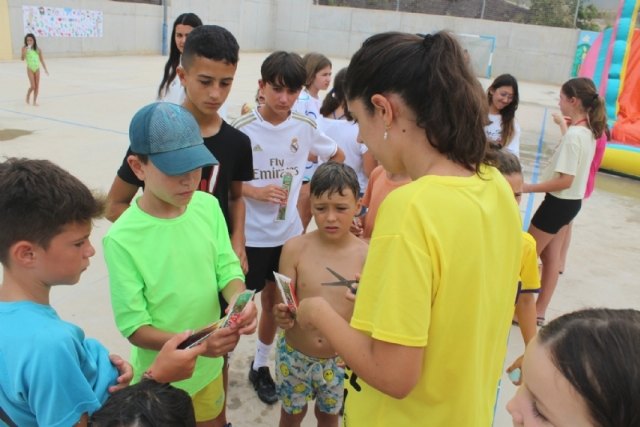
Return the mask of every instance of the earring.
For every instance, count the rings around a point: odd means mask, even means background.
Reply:
[[[386,141],[388,137],[388,133],[386,128],[383,135],[383,140],[385,140]]]

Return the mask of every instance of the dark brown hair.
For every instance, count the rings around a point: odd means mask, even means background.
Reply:
[[[315,197],[319,197],[327,192],[329,196],[334,193],[338,193],[344,197],[344,190],[351,190],[356,201],[359,199],[359,194],[360,190],[357,176],[353,168],[345,164],[330,161],[320,165],[314,173],[310,183],[310,193]]]
[[[370,98],[375,94],[395,93],[400,95],[409,108],[415,113],[418,126],[423,129],[430,144],[448,158],[470,170],[478,172],[481,164],[485,161],[487,141],[484,131],[488,110],[483,89],[464,61],[463,50],[457,41],[447,32],[441,31],[432,35],[424,36],[395,32],[378,34],[368,38],[351,59],[345,82],[345,92],[348,100],[360,99],[371,114],[375,111]]]
[[[176,388],[169,384],[163,384],[150,380],[144,380],[136,384],[126,387],[112,394],[101,408],[92,415],[89,425],[93,427],[196,427],[193,405],[190,396],[183,390]]]
[[[268,83],[272,85],[284,87],[293,90],[298,90],[302,88],[306,80],[306,73],[302,58],[297,54],[292,52],[276,51],[269,55],[263,62],[261,66],[261,77],[264,84]]]
[[[558,370],[584,399],[594,425],[600,427],[630,427],[640,425],[640,406],[638,402],[640,391],[640,317],[640,311],[629,309],[588,309],[566,314],[554,320],[540,330],[537,341],[548,350],[552,361]]]
[[[333,87],[327,94],[324,99],[321,107],[320,112],[323,117],[328,117],[336,111],[341,106],[343,110],[345,119],[352,121],[352,117],[348,111],[344,89],[344,85],[347,69],[348,68],[343,68],[335,74]]]
[[[577,77],[569,80],[563,84],[561,90],[564,95],[570,98],[575,98],[579,100],[584,111],[587,113],[589,126],[595,138],[599,138],[605,130],[607,120],[604,102],[603,98],[599,96],[595,85],[591,79],[581,77]]]
[[[38,160],[10,158],[0,164],[0,262],[6,266],[9,258],[9,248],[17,242],[23,240],[35,243],[46,249],[53,238],[62,231],[64,226],[74,223],[85,223],[102,216],[105,206],[104,198],[96,196],[79,180],[63,169],[47,160]]]
[[[239,46],[237,41],[233,34],[226,29],[216,25],[203,25],[193,29],[185,41],[184,50],[182,56],[182,64],[183,68],[188,69],[192,64],[196,56],[233,65],[237,65],[239,58]]]
[[[487,96],[488,104],[491,106],[493,94],[499,87],[511,87],[513,91],[513,98],[510,104],[499,111],[501,118],[501,142],[502,146],[507,146],[511,141],[512,137],[515,132],[515,113],[518,107],[519,101],[519,93],[517,80],[511,74],[502,74],[496,78],[487,90]]]

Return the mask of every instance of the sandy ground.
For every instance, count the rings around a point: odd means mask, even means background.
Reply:
[[[18,61],[0,62],[0,156],[19,156],[50,159],[68,169],[91,187],[106,192],[110,186],[128,143],[127,134],[129,122],[134,112],[143,105],[154,100],[165,58],[159,56],[62,58],[46,60],[52,76],[42,75],[40,107],[26,106],[24,99],[28,83],[24,64]],[[574,236],[568,262],[548,313],[550,318],[585,306],[627,307],[640,308],[640,290],[638,286],[640,246],[640,182],[599,174],[595,192],[575,221]],[[115,353],[128,356],[129,344],[115,329],[109,300],[108,280],[100,243],[110,224],[105,219],[96,223],[92,239],[98,252],[78,285],[56,289],[52,294],[52,303],[62,317],[83,327],[89,336],[97,337]],[[549,111],[557,109],[559,87],[521,83],[521,102],[517,117],[522,127],[522,154],[526,177],[530,176],[534,168],[538,143],[543,142],[541,164],[545,165],[550,148],[559,140],[559,133],[548,116]],[[277,425],[279,410],[277,405],[268,407],[259,401],[247,382],[247,369],[254,350],[254,336],[242,339],[232,358],[228,411],[229,419],[236,427]],[[233,89],[227,103],[229,116],[237,116],[242,103],[253,99],[259,75],[259,66],[266,53],[242,53]],[[504,406],[514,390],[505,374],[497,411],[495,426],[512,425]],[[509,362],[520,354],[523,346],[519,331],[513,327],[506,358]],[[540,196],[532,199],[524,198],[521,208],[525,221],[540,201]],[[347,64],[347,60],[335,58],[334,71]],[[315,425],[313,415],[308,415],[303,426]]]

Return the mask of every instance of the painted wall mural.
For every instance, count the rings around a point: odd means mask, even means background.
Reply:
[[[24,33],[32,33],[38,37],[103,37],[103,11],[81,9],[48,7],[42,6],[23,6],[23,15]]]

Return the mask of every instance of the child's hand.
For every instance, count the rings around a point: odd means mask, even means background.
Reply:
[[[190,330],[172,336],[163,346],[148,371],[156,382],[167,383],[190,378],[192,376],[196,361],[198,356],[204,353],[206,349],[206,345],[202,344],[186,349],[177,349],[178,345],[188,338],[191,334]]]
[[[133,369],[131,365],[121,357],[119,355],[111,354],[109,358],[111,362],[116,368],[119,374],[116,385],[111,386],[107,389],[111,393],[113,393],[128,386],[133,377]]]
[[[521,371],[523,358],[524,355],[522,355],[516,359],[507,369],[506,371],[509,375],[510,374],[517,369],[517,370]],[[512,375],[510,375],[510,378],[514,384],[518,386],[522,384],[522,379],[521,374],[517,381],[513,381]]]
[[[241,243],[239,244],[235,244],[232,240],[232,247],[240,262],[241,268],[244,274],[246,275],[248,271],[248,261],[247,259],[245,245]]]
[[[256,195],[255,199],[265,202],[272,203],[280,205],[286,205],[288,197],[287,191],[275,184],[271,184],[263,187],[256,188],[255,195]]]
[[[242,311],[237,317],[234,325],[240,335],[251,335],[256,331],[257,327],[257,309],[253,301],[249,301]]]
[[[552,117],[555,124],[559,125],[564,121],[564,117],[559,113],[558,114],[557,112],[552,114]]]
[[[354,217],[350,226],[350,232],[356,236],[357,237],[361,237],[363,234],[363,223],[361,218],[359,217]]]
[[[236,346],[239,340],[239,331],[236,325],[218,329],[213,333],[203,342],[206,346],[206,350],[203,352],[203,356],[210,357],[220,357],[232,351]]]
[[[333,309],[323,297],[311,297],[310,298],[306,298],[301,301],[296,312],[296,321],[302,329],[316,329],[315,324],[317,313],[324,309],[333,310]]]
[[[279,303],[273,306],[273,312],[277,325],[284,330],[292,328],[295,324],[295,320],[293,315],[290,309],[287,304],[283,303]]]

